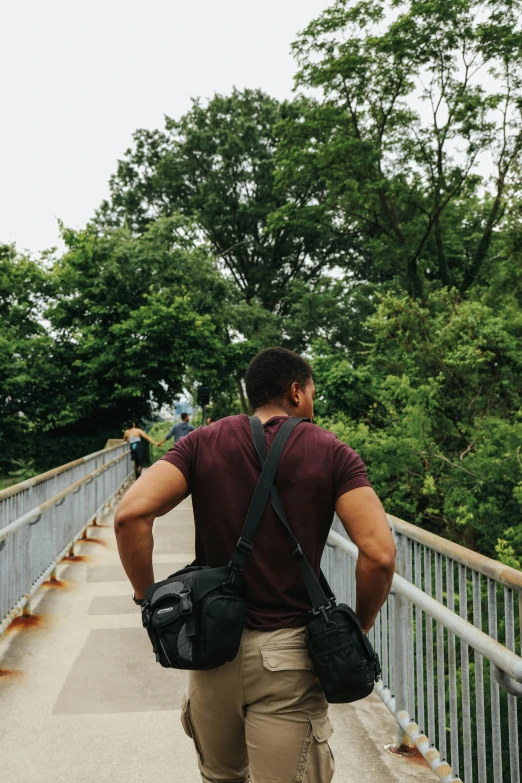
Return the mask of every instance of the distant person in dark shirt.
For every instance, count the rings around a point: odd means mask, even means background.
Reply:
[[[210,416],[206,418],[206,426],[208,426],[213,423],[214,423],[215,420],[211,417]]]
[[[332,733],[327,702],[307,649],[306,630],[311,604],[287,534],[270,503],[267,503],[250,558],[242,575],[248,611],[240,651],[234,660],[210,671],[191,671],[180,714],[183,727],[195,743],[203,781],[244,783],[330,783],[334,773],[333,758],[327,741]],[[288,416],[309,419],[295,428],[282,454],[275,482],[293,531],[317,576],[335,511],[359,551],[356,572],[356,613],[368,633],[392,585],[396,550],[384,510],[368,480],[363,460],[333,433],[312,424],[315,390],[311,367],[305,359],[283,348],[270,348],[253,358],[246,375],[246,389],[253,411],[263,425],[268,450]],[[138,489],[132,487],[120,503],[115,519],[119,554],[139,601],[154,578],[152,558],[154,519],[167,513],[191,492],[195,519],[195,544],[197,565],[226,566],[239,539],[260,471],[247,415],[225,417],[183,439],[145,473]]]
[[[163,440],[159,442],[159,446],[163,445],[168,440],[173,437],[175,444],[182,438],[191,432],[195,430],[195,427],[189,423],[189,413],[181,413],[181,421],[173,425],[169,432]]]

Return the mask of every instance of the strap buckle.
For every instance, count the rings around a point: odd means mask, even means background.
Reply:
[[[323,614],[323,615],[327,620],[326,611],[333,608],[332,602],[331,601],[326,604],[326,605],[310,610],[310,614],[316,615]]]
[[[242,537],[240,537],[236,545],[236,549],[243,554],[249,556],[253,548],[253,544],[248,541]]]
[[[333,607],[331,601],[326,605],[322,606],[317,609],[312,609],[310,614],[317,615],[322,615],[324,620],[325,624],[323,628],[325,634],[331,634],[337,632],[339,626],[331,619],[327,613],[329,609],[335,608],[335,604]]]

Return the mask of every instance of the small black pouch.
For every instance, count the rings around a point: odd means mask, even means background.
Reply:
[[[308,650],[315,670],[319,678],[327,699],[331,703],[349,703],[366,697],[373,691],[374,683],[380,676],[380,667],[379,660],[360,624],[359,620],[351,608],[345,604],[336,605],[332,600],[329,608],[325,607],[313,613],[306,630]]]

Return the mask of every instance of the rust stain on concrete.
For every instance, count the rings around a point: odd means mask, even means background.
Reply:
[[[70,587],[70,583],[63,580],[54,579],[50,579],[40,585],[44,588],[63,589]]]
[[[420,752],[418,748],[413,745],[402,744],[399,746],[387,746],[387,750],[392,754],[406,759],[411,762],[424,767],[429,768],[429,764]]]
[[[9,626],[6,632],[8,633],[16,628],[28,628],[41,627],[46,623],[41,615],[20,615],[13,620]]]
[[[0,668],[0,680],[5,679],[12,678],[16,678],[22,676],[22,672],[15,670],[11,670]]]

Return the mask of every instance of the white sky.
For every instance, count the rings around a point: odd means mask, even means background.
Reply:
[[[137,128],[163,127],[163,114],[177,117],[189,108],[191,97],[209,97],[215,92],[227,93],[234,87],[260,87],[279,99],[291,96],[295,65],[288,51],[296,33],[330,4],[329,0],[153,0],[25,0],[21,2],[0,1],[0,242],[16,242],[18,249],[35,253],[58,244],[58,217],[69,227],[81,228],[108,193],[108,180]]]

